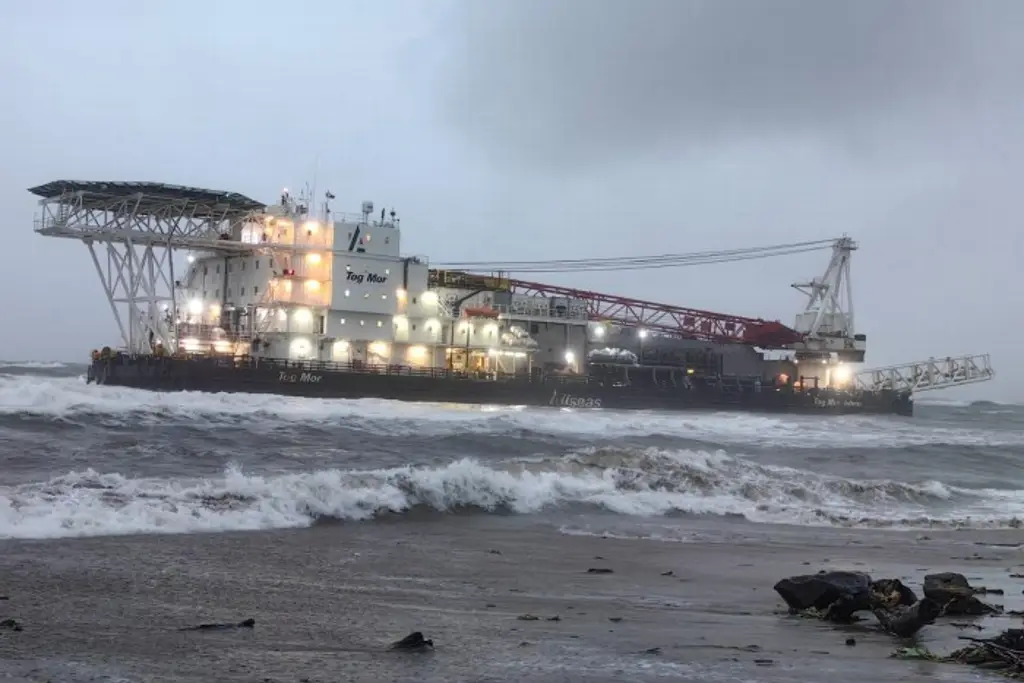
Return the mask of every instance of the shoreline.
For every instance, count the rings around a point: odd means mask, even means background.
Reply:
[[[919,593],[923,574],[944,571],[961,572],[975,584],[1004,589],[1006,595],[981,598],[1012,610],[1024,608],[1024,581],[1008,577],[1022,566],[1019,531],[932,531],[914,536],[902,531],[782,527],[704,520],[678,520],[679,531],[692,531],[692,540],[672,542],[561,534],[543,519],[451,514],[347,524],[324,524],[297,530],[0,541],[0,617],[18,618],[25,630],[0,634],[0,672],[18,680],[95,680],[101,676],[168,681],[433,680],[442,681],[653,680],[670,676],[680,680],[832,681],[970,679],[978,673],[968,667],[890,659],[899,642],[873,629],[873,620],[843,628],[787,615],[772,585],[782,577],[825,569],[865,570],[875,578],[899,578]],[[961,632],[945,619],[921,631],[920,643],[941,653],[953,648]],[[385,652],[387,645],[417,629],[436,642],[436,651],[424,655]],[[182,634],[175,629],[210,622],[235,622],[254,617],[254,630]],[[996,632],[1020,623],[1020,618],[991,617],[970,620]],[[612,569],[612,574],[590,574],[589,568]]]

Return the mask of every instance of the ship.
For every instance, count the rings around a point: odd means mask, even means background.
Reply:
[[[120,344],[92,349],[86,380],[95,384],[161,391],[241,392],[336,399],[374,398],[416,402],[526,406],[579,410],[727,410],[773,413],[914,415],[914,392],[992,379],[988,355],[953,357],[867,371],[854,370],[865,358],[867,337],[855,331],[848,271],[857,244],[849,237],[721,252],[679,255],[669,266],[827,249],[832,253],[824,275],[793,286],[808,297],[792,327],[765,319],[728,315],[511,278],[522,262],[431,265],[426,257],[403,255],[398,214],[363,202],[359,213],[334,212],[329,191],[315,211],[309,188],[295,196],[285,189],[270,206],[241,194],[159,183],[58,180],[30,188],[41,204],[34,231],[44,236],[75,239],[87,246],[120,333]],[[666,266],[665,257],[595,260],[596,271]]]

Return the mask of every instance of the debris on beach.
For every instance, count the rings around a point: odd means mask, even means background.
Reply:
[[[1002,594],[1002,591],[972,586],[963,574],[948,572],[925,575],[923,582],[923,597],[919,600],[913,590],[897,579],[874,580],[864,572],[822,570],[816,574],[791,576],[780,581],[773,587],[786,603],[791,613],[838,623],[847,623],[857,620],[856,612],[871,611],[884,631],[899,638],[909,638],[925,626],[944,616],[978,616],[996,614],[1009,614],[999,607],[980,601],[976,594]],[[892,657],[967,664],[990,670],[995,670],[1012,678],[1024,680],[1024,629],[1009,629],[991,640],[961,636],[972,644],[944,656],[933,653],[923,646],[901,647],[893,653]],[[958,628],[977,625],[952,622]]]
[[[196,626],[184,627],[177,630],[181,631],[197,631],[220,630],[226,630],[242,628],[253,628],[255,624],[255,620],[251,618],[239,622],[229,623],[212,623],[200,624]]]
[[[871,611],[876,617],[884,630],[895,636],[902,638],[911,637],[925,626],[933,623],[941,614],[941,605],[926,597],[910,605],[897,605],[893,607],[876,607]]]
[[[791,613],[814,617],[837,623],[849,623],[856,620],[855,612],[870,611],[875,615],[883,629],[899,637],[909,637],[940,616],[941,606],[928,597],[919,600],[913,591],[897,579],[885,579],[874,581],[867,573],[850,571],[822,571],[817,574],[788,577],[775,584],[774,588],[787,604]]]
[[[897,579],[874,580],[864,572],[823,570],[816,574],[788,577],[778,582],[774,588],[788,605],[790,612],[838,623],[848,623],[856,620],[855,613],[861,611],[871,611],[885,630],[899,637],[908,637],[941,616],[976,616],[1002,613],[1002,609],[979,600],[976,595],[982,593],[999,594],[994,590],[972,587],[964,575],[953,572],[931,574],[924,576],[923,589],[924,597],[919,600],[913,591]]]
[[[389,648],[390,650],[414,652],[419,652],[431,650],[435,647],[432,639],[426,639],[422,632],[416,631],[408,635],[402,639],[393,643]]]
[[[971,641],[969,645],[954,651],[947,656],[937,655],[923,646],[898,648],[891,656],[898,658],[965,664],[988,670],[997,671],[1010,678],[1024,681],[1024,629],[1008,629],[996,637],[988,639],[972,638],[961,636],[961,639]]]
[[[14,619],[10,618],[0,620],[0,631],[6,631],[21,632],[23,629],[21,623]]]
[[[988,639],[961,637],[972,644],[955,651],[949,656],[951,660],[966,664],[976,665],[988,669],[997,669],[1016,677],[1024,677],[1024,629],[1007,629],[994,638]]]

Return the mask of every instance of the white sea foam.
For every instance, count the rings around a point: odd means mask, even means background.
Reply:
[[[56,369],[68,367],[66,363],[54,361],[45,361],[26,360],[22,361],[0,361],[0,369]]]
[[[141,533],[180,533],[305,527],[323,518],[365,523],[383,513],[407,513],[416,507],[445,512],[465,508],[526,514],[584,504],[626,516],[656,517],[680,513],[741,516],[751,521],[821,526],[950,526],[1015,527],[1024,516],[1024,493],[1018,491],[957,489],[935,481],[905,483],[882,480],[851,480],[794,469],[766,466],[720,452],[592,450],[547,460],[513,461],[489,465],[467,458],[437,467],[409,467],[368,471],[325,470],[294,474],[254,475],[231,466],[219,477],[204,480],[131,478],[116,473],[74,472],[44,482],[0,488],[0,537],[34,538]]]

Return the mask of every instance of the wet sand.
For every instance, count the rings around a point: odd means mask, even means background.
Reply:
[[[689,543],[564,535],[538,518],[441,514],[366,523],[324,525],[305,530],[219,534],[130,536],[50,541],[0,541],[0,618],[15,617],[25,626],[21,633],[0,632],[0,676],[15,681],[648,681],[659,680],[800,682],[979,680],[967,667],[889,659],[898,642],[873,630],[873,619],[844,629],[787,615],[771,586],[782,576],[845,567],[903,579],[919,592],[921,576],[932,571],[960,571],[976,583],[1006,590],[1006,595],[984,598],[1012,609],[1024,607],[1024,581],[1008,577],[1024,563],[1020,547],[978,545],[978,541],[1011,544],[1020,542],[1020,532],[927,532],[928,539],[912,532],[814,530],[702,521],[679,521],[700,533]],[[945,621],[922,631],[921,642],[941,652],[957,646],[956,637],[965,633]],[[417,629],[436,642],[434,653],[387,653],[386,645]],[[256,628],[216,632],[178,632],[178,628],[210,622],[235,622],[252,617]],[[1021,626],[1021,618],[999,617],[977,621],[995,630]],[[609,568],[610,574],[588,574],[588,568]],[[540,617],[537,621],[518,620],[523,613]]]

